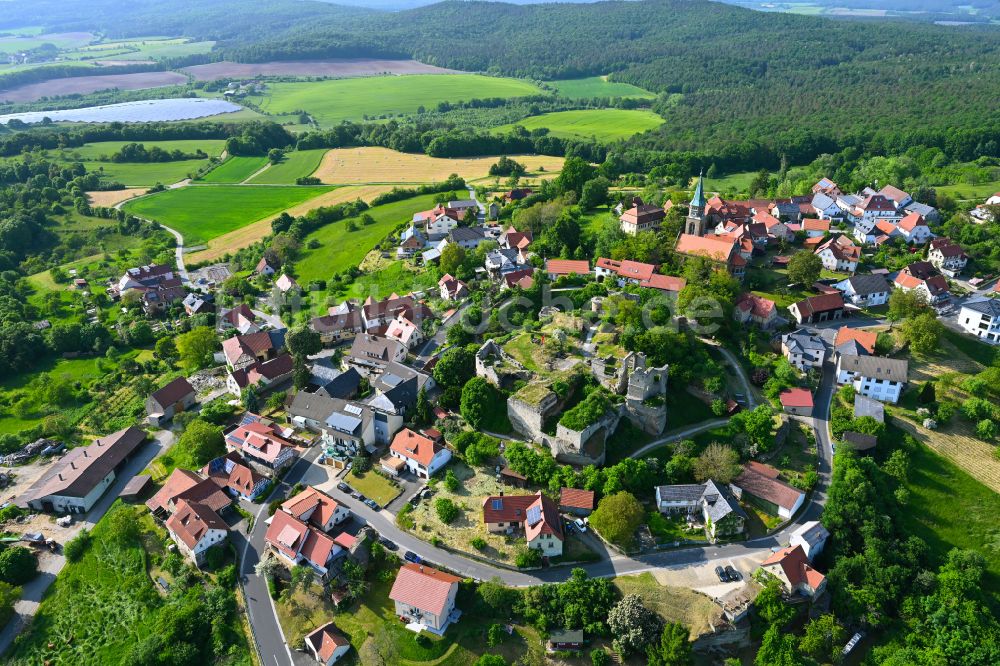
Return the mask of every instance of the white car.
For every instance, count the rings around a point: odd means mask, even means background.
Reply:
[[[585,522],[582,518],[579,518],[574,521],[574,523],[580,531],[581,533],[585,533],[587,530],[587,526]]]

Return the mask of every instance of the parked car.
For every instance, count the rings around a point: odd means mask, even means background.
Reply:
[[[729,582],[728,576],[722,566],[715,566],[715,572],[721,582]]]
[[[410,551],[406,551],[404,554],[404,559],[408,562],[419,564],[422,562],[422,558],[418,555]]]
[[[380,511],[381,507],[372,499],[365,499],[363,503],[369,507],[376,511]]]
[[[347,483],[343,482],[339,482],[337,485],[337,489],[341,491],[349,494],[353,492],[353,490]]]
[[[733,566],[729,565],[725,567],[725,571],[731,581],[735,582],[742,580],[742,575]]]
[[[399,547],[396,543],[384,537],[380,537],[379,542],[385,549],[392,551],[396,551]]]
[[[587,530],[587,525],[582,518],[578,518],[573,522],[577,527],[581,533],[585,533]]]

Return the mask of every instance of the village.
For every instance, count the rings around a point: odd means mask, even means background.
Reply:
[[[713,620],[692,638],[696,650],[722,655],[749,644],[749,612],[760,589],[774,584],[789,603],[826,608],[826,577],[816,562],[829,534],[819,519],[837,447],[869,454],[879,447],[889,412],[915,386],[907,354],[891,341],[893,294],[908,294],[906,317],[928,317],[957,334],[1000,345],[1000,284],[963,275],[969,258],[961,246],[934,232],[939,212],[891,185],[850,194],[823,178],[806,197],[736,201],[709,195],[699,177],[688,204],[647,205],[637,196],[614,209],[623,235],[656,234],[669,214],[682,216],[673,271],[628,257],[549,258],[536,253],[533,230],[512,226],[509,212],[533,192],[514,188],[488,202],[454,199],[414,213],[382,254],[413,267],[438,270],[437,288],[412,290],[404,284],[388,296],[344,299],[321,314],[300,305],[309,295],[277,257],[266,252],[245,279],[262,287],[263,295],[240,300],[222,289],[234,276],[223,263],[194,271],[162,264],[136,266],[103,287],[110,300],[138,305],[160,327],[177,318],[213,315],[214,325],[183,334],[204,347],[206,367],[155,387],[144,400],[147,419],[52,457],[11,501],[24,512],[81,519],[118,498],[146,509],[176,551],[194,568],[213,572],[229,561],[237,566],[257,641],[276,651],[287,645],[296,663],[335,663],[352,650],[340,622],[365,595],[386,594],[400,625],[415,635],[449,636],[449,628],[483,620],[463,603],[462,582],[498,580],[513,586],[566,580],[574,566],[593,573],[608,565],[618,577],[653,565],[668,568],[667,584],[699,592],[714,604]],[[729,274],[739,291],[714,319],[678,305],[698,269]],[[579,628],[554,629],[538,638],[550,654],[570,655],[612,644]],[[675,327],[663,344],[636,345],[630,317],[662,309]],[[907,257],[898,269],[878,266],[873,257],[889,245]],[[167,451],[187,436],[194,451],[188,468]],[[1000,192],[972,211],[971,218],[984,223],[1000,203]],[[387,575],[388,585],[359,585],[367,569]],[[311,610],[308,627],[295,607],[306,595]],[[713,555],[694,565],[686,554],[711,547]],[[925,413],[920,425],[933,430],[935,415]],[[766,274],[786,282],[780,289],[759,276]],[[97,288],[80,277],[77,290]],[[752,550],[739,545],[767,538]]]

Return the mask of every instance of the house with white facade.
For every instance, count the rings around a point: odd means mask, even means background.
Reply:
[[[403,461],[406,468],[417,477],[427,479],[432,476],[451,460],[451,451],[441,445],[433,439],[409,429],[405,428],[396,433],[390,446],[389,455]]]
[[[950,300],[951,296],[947,281],[942,275],[938,274],[931,263],[924,261],[920,261],[909,265],[899,272],[894,279],[894,287],[905,292],[915,291],[921,294],[927,303],[935,306],[943,304]]]
[[[485,498],[483,502],[483,519],[488,531],[495,533],[512,533],[523,528],[528,548],[540,550],[544,556],[553,557],[562,555],[564,536],[562,520],[556,505],[539,491],[535,495],[512,496],[499,495]]]
[[[740,534],[744,531],[747,515],[728,488],[709,479],[704,484],[678,484],[655,487],[656,506],[659,512],[668,515],[684,514],[696,517],[705,525],[706,532],[710,538]]]
[[[964,270],[968,262],[968,257],[963,248],[946,237],[932,239],[929,249],[928,260],[935,268],[948,277],[955,278]]]
[[[837,384],[852,384],[857,393],[873,399],[892,404],[897,402],[907,382],[908,362],[902,359],[895,359],[871,355],[867,356],[840,354],[837,358]]]
[[[890,286],[884,276],[877,274],[870,274],[866,275],[856,275],[836,283],[832,286],[842,293],[844,301],[860,307],[872,307],[884,304],[888,302],[890,291]]]
[[[922,215],[915,213],[908,213],[899,221],[897,226],[900,233],[907,243],[913,245],[922,245],[934,236]]]
[[[790,364],[803,372],[813,368],[821,368],[826,355],[826,345],[820,337],[813,335],[804,330],[799,330],[782,336],[781,346],[783,354]]]
[[[830,232],[830,219],[821,219],[809,218],[802,221],[802,228],[807,238],[819,238],[824,236]]]
[[[461,613],[455,607],[460,578],[425,565],[410,563],[405,563],[399,570],[388,597],[395,603],[395,615],[406,620],[410,624],[414,624],[437,635],[443,635],[450,623],[459,619]]]
[[[976,336],[985,341],[992,344],[1000,344],[1000,300],[984,298],[979,300],[972,300],[963,304],[959,312],[958,323],[966,332]]]
[[[744,500],[744,496],[752,498],[769,512],[781,518],[789,519],[803,506],[806,493],[779,479],[780,474],[779,470],[769,465],[753,461],[745,464],[741,473],[729,486],[738,499]]]
[[[820,218],[825,219],[841,218],[844,212],[842,208],[836,204],[836,195],[832,196],[824,192],[818,192],[812,196],[811,205],[813,210]]]
[[[831,271],[852,273],[856,271],[861,255],[861,249],[854,244],[847,235],[838,235],[826,241],[817,247],[815,252],[821,259],[824,268]]]
[[[325,666],[331,666],[349,652],[351,647],[350,641],[341,634],[332,621],[319,627],[307,635],[304,640],[307,649],[317,661]]]
[[[791,547],[797,546],[801,547],[809,561],[813,561],[822,551],[826,542],[830,535],[827,529],[818,521],[809,521],[804,523],[792,532],[789,543]]]
[[[816,599],[825,591],[826,585],[825,576],[810,565],[807,557],[802,547],[796,545],[776,551],[761,563],[761,569],[773,576],[780,582],[784,593],[790,596],[798,594],[811,599]]]
[[[224,543],[228,537],[229,530],[227,524],[216,512],[206,505],[198,502],[191,502],[182,499],[177,502],[176,510],[166,521],[165,525],[171,537],[180,551],[198,566],[203,563],[206,551],[212,547]]]

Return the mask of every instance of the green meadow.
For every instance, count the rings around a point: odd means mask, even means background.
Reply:
[[[341,79],[310,82],[282,82],[269,84],[263,96],[253,98],[266,113],[281,115],[306,110],[323,126],[336,125],[342,121],[414,113],[422,106],[432,110],[441,102],[455,102],[479,98],[511,98],[540,94],[541,90],[527,81],[478,75],[415,75]]]
[[[286,209],[333,189],[332,187],[286,187],[234,185],[219,185],[215,186],[192,186],[169,190],[128,202],[124,209],[139,216],[155,220],[180,232],[184,237],[186,246],[195,246],[261,219],[277,214]]]
[[[608,81],[606,76],[596,76],[579,79],[557,80],[549,82],[549,85],[557,90],[560,96],[572,99],[588,99],[599,97],[653,99],[655,94],[632,84]]]
[[[295,266],[299,282],[305,284],[312,281],[329,279],[333,274],[354,266],[358,266],[367,253],[398,225],[409,222],[414,212],[431,208],[439,195],[432,194],[416,197],[371,208],[365,212],[375,220],[374,224],[363,225],[358,218],[350,218],[329,224],[309,234],[302,244],[306,248],[315,240],[321,244],[315,249],[305,249]],[[357,231],[347,231],[348,222],[353,222],[357,227]],[[404,284],[397,287],[403,290],[410,289]]]
[[[294,184],[298,178],[311,175],[318,167],[327,149],[314,149],[311,150],[289,152],[280,163],[272,165],[262,172],[247,182],[255,184]]]
[[[96,161],[84,163],[88,172],[100,172],[108,180],[120,182],[129,187],[137,187],[150,186],[159,183],[167,185],[181,181],[193,174],[207,164],[207,160],[184,160],[173,162],[151,163],[121,163]]]
[[[263,157],[244,157],[230,157],[224,162],[201,177],[199,181],[210,183],[241,183],[266,165],[268,160]]]
[[[148,150],[157,147],[166,151],[178,150],[184,153],[191,154],[201,150],[210,156],[219,156],[224,149],[225,140],[205,139],[191,140],[139,141],[111,141],[88,143],[78,147],[67,148],[56,152],[62,159],[73,160],[105,160],[121,150],[123,146],[133,143],[143,144]]]
[[[625,139],[631,136],[657,127],[663,123],[663,119],[658,115],[648,110],[596,109],[592,110],[576,110],[547,113],[526,118],[514,123],[496,128],[497,132],[509,131],[515,126],[521,126],[530,131],[546,127],[552,136],[563,138],[590,139],[592,137],[601,142],[609,142]]]

